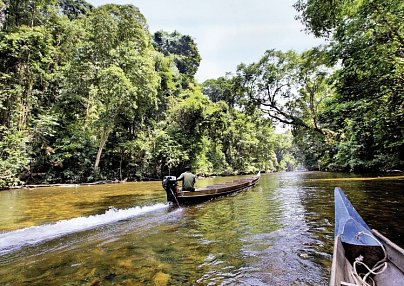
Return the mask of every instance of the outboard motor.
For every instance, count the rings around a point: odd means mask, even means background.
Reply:
[[[178,190],[178,184],[175,176],[166,176],[163,178],[162,185],[166,192],[167,196],[167,201],[172,203],[176,203],[176,198]]]

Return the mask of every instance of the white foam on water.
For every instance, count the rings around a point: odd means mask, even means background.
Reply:
[[[111,208],[103,214],[93,215],[86,217],[80,217],[66,220],[62,220],[55,223],[29,227],[13,231],[2,233],[0,233],[0,255],[2,255],[19,249],[25,246],[32,245],[42,242],[47,241],[69,234],[95,228],[102,225],[108,224],[142,215],[154,211],[167,208],[166,204],[159,203],[151,206],[138,206],[126,209],[119,209]]]

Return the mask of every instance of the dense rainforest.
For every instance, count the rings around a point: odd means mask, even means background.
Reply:
[[[362,172],[404,169],[404,108],[403,99],[404,63],[404,2],[397,0],[356,0],[348,1],[300,0],[295,3],[297,18],[305,24],[308,32],[327,39],[327,44],[303,52],[267,50],[258,62],[238,65],[236,72],[200,83],[194,78],[202,58],[191,35],[184,35],[179,31],[158,31],[153,34],[149,31],[146,20],[137,7],[130,5],[106,5],[95,8],[83,0],[0,0],[0,187],[31,183],[56,183],[89,182],[102,179],[121,180],[137,180],[157,178],[170,173],[177,174],[185,165],[191,165],[196,173],[203,175],[249,173],[259,171],[279,171],[297,169]],[[275,133],[275,123],[288,126],[289,130],[282,134]]]

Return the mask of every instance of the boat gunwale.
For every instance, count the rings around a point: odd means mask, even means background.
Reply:
[[[256,185],[260,178],[260,174],[253,177],[245,178],[241,183],[239,179],[234,181],[227,184],[219,184],[222,188],[211,188],[219,185],[213,185],[208,188],[203,188],[192,192],[188,191],[178,195],[177,198],[178,202],[185,205],[204,201],[208,201],[215,198],[219,197],[226,196],[246,190],[251,188]],[[204,191],[200,190],[203,189]]]
[[[235,183],[231,185],[219,184],[221,185],[214,185],[207,187],[205,187],[195,191],[185,191],[177,197],[180,198],[185,198],[204,197],[215,196],[235,192],[254,185],[258,182],[259,176],[253,178],[249,178],[243,182],[239,184]],[[214,187],[219,186],[216,188]]]

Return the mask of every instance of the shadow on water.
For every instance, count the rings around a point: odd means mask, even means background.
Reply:
[[[370,226],[376,228],[402,246],[404,245],[402,236],[404,228],[399,222],[403,220],[403,179],[368,179],[345,174],[307,172],[299,173],[263,174],[258,185],[249,191],[207,202],[182,208],[171,208],[164,203],[165,195],[159,182],[150,185],[134,184],[121,189],[92,189],[85,193],[75,190],[80,197],[58,190],[44,192],[54,198],[65,197],[64,203],[56,206],[65,211],[68,217],[78,213],[81,217],[78,221],[83,228],[55,238],[32,244],[2,255],[0,259],[0,285],[7,285],[289,285],[328,285],[333,243],[334,221],[333,189],[337,186],[342,187],[353,204]],[[9,195],[8,202],[12,201],[18,210],[24,211],[24,206],[41,197],[20,192],[19,196]],[[38,227],[40,232],[48,232],[52,230],[54,219],[49,219],[47,224]],[[224,182],[226,178],[212,178],[208,181],[199,180],[200,185]],[[65,225],[77,227],[75,218],[69,218]],[[16,211],[10,218],[10,231],[16,227],[11,222],[16,220]],[[111,206],[118,210],[105,212],[100,209]],[[0,235],[0,247],[2,238],[12,232],[3,231]],[[92,216],[96,210],[102,212],[97,216]],[[113,220],[110,216],[116,216],[118,220]],[[35,214],[42,215],[39,209]],[[47,210],[47,202],[43,207]],[[85,228],[89,224],[92,228]]]

